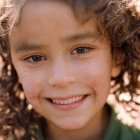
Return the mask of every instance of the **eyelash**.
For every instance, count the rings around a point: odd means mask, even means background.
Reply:
[[[72,54],[74,54],[74,55],[77,54],[77,55],[85,55],[86,53],[89,53],[91,49],[92,50],[93,48],[90,47],[87,47],[87,46],[81,46],[74,49],[72,52]],[[78,50],[79,49],[79,50]],[[77,51],[77,52],[76,51]],[[79,52],[78,52],[79,51]],[[83,52],[84,51],[84,52]]]
[[[33,63],[38,63],[42,61],[46,60],[46,58],[40,55],[32,55],[34,56],[30,56],[24,59],[26,61]],[[36,61],[32,59],[38,59]]]
[[[71,54],[74,55],[79,55],[77,56],[86,55],[84,54],[91,52],[89,51],[93,49],[93,48],[85,46],[80,46],[82,47],[78,47],[73,50]],[[24,59],[26,61],[33,63],[38,63],[42,61],[47,60],[46,58],[40,55],[32,55],[34,56],[30,56]]]

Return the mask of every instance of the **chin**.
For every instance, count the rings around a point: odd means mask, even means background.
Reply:
[[[64,121],[62,121],[62,123],[57,124],[57,128],[58,127],[64,130],[74,130],[83,128],[86,124],[87,123],[85,123],[81,120],[77,120],[79,121],[75,120],[77,121],[70,120],[66,122]]]

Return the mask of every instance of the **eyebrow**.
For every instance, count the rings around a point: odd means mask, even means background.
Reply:
[[[25,43],[20,43],[20,45],[16,45],[18,46],[14,47],[14,50],[16,53],[20,53],[29,51],[38,50],[43,50],[45,46],[46,45],[40,45]]]
[[[87,33],[82,33],[74,35],[72,35],[63,39],[64,42],[74,42],[86,39],[90,39],[89,38],[94,40],[98,38],[99,36],[99,34],[97,33],[89,32],[85,32]],[[41,45],[41,44],[39,45],[35,44],[31,44],[23,42],[24,43],[21,43],[18,45],[14,47],[14,51],[17,53],[21,53],[35,50],[42,50],[47,47],[45,46],[47,45]]]
[[[87,33],[84,33],[73,35],[69,37],[67,37],[63,40],[66,42],[73,42],[82,40],[86,39],[90,39],[88,38],[93,39],[94,39],[94,40],[99,38],[99,33],[95,32],[97,33],[89,32],[85,32]]]

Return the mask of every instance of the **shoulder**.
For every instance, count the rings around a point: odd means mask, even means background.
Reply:
[[[135,128],[136,127],[129,126],[122,123],[122,121],[117,119],[117,115],[112,107],[109,106],[110,112],[111,114],[109,122],[104,136],[103,140],[140,140],[140,130]]]
[[[124,124],[120,121],[120,136],[121,140],[127,139],[128,140],[140,140],[140,130],[132,126],[128,126]]]

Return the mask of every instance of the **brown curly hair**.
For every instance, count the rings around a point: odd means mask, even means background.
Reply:
[[[111,41],[112,51],[113,58],[116,63],[122,67],[121,72],[118,77],[112,79],[112,90],[115,95],[118,102],[125,103],[134,103],[139,105],[140,103],[134,99],[140,94],[139,92],[140,82],[139,83],[140,75],[139,77],[140,71],[140,19],[139,15],[137,11],[137,5],[132,4],[133,0],[60,0],[67,3],[72,7],[72,8],[76,16],[80,21],[85,22],[90,19],[96,14],[98,18],[98,28],[101,36],[105,36]],[[14,139],[26,140],[24,139],[37,139],[36,131],[38,132],[40,124],[44,122],[43,118],[32,109],[28,109],[28,103],[26,99],[21,96],[22,91],[22,86],[19,84],[17,74],[12,64],[9,50],[9,46],[8,35],[20,13],[24,5],[25,0],[1,0],[0,3],[0,61],[1,65],[0,78],[0,136],[4,136],[5,139],[11,135]],[[122,93],[129,93],[130,97],[130,100],[126,101],[119,98]],[[128,82],[126,83],[124,79],[126,75]]]

